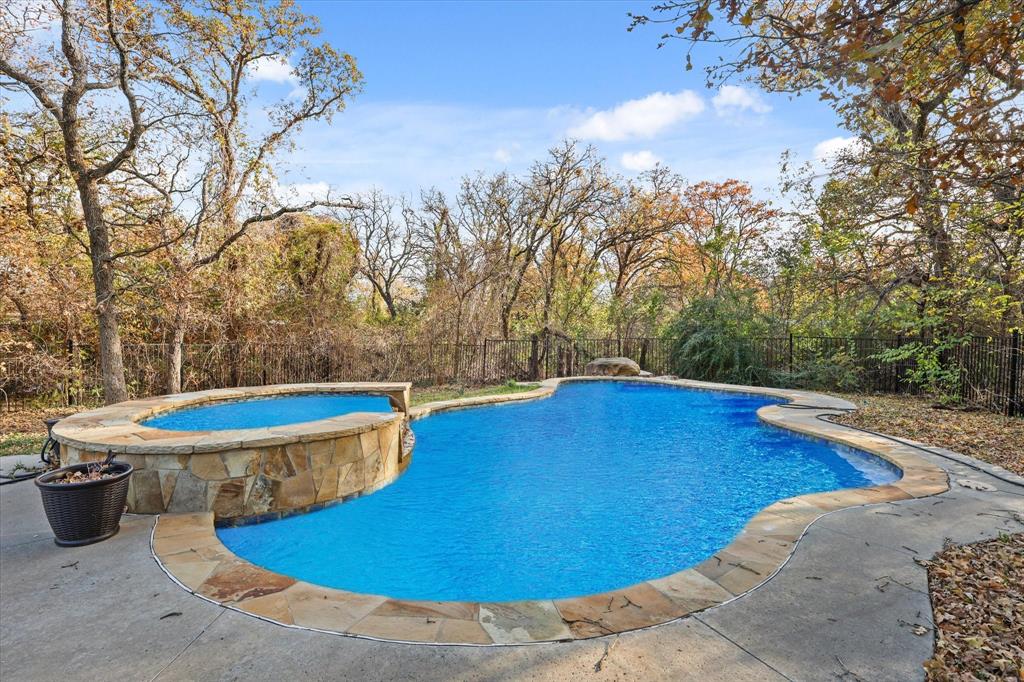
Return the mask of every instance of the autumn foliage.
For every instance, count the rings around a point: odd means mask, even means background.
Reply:
[[[706,0],[670,1],[634,22],[666,24],[666,45],[683,44],[688,54],[709,40],[734,48],[731,58],[709,67],[709,82],[748,77],[770,91],[821,96],[856,138],[826,172],[783,158],[780,172],[781,201],[758,196],[744,180],[682,179],[664,165],[629,179],[612,172],[597,150],[567,139],[521,174],[468,172],[456,192],[424,188],[418,196],[396,197],[377,189],[360,196],[289,196],[275,178],[275,162],[306,123],[330,121],[359,91],[363,79],[354,57],[321,40],[316,21],[289,2],[69,2],[4,13],[0,26],[0,64],[7,101],[0,119],[0,302],[4,323],[0,343],[43,383],[75,363],[75,353],[99,352],[107,399],[125,396],[122,348],[155,342],[169,369],[167,388],[175,391],[186,344],[337,340],[359,348],[411,342],[474,343],[486,338],[517,339],[543,330],[570,336],[653,336],[691,327],[711,310],[719,328],[766,334],[919,335],[948,339],[974,334],[1001,335],[1020,326],[1024,281],[1024,180],[1020,6],[1011,0],[795,3]],[[285,59],[299,85],[292,95],[254,112],[252,70]],[[41,21],[61,39],[42,46],[34,41]]]

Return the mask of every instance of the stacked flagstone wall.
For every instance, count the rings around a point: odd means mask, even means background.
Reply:
[[[402,419],[398,414],[389,422],[361,433],[321,440],[258,448],[174,455],[122,454],[117,459],[131,464],[135,469],[129,483],[128,510],[135,513],[187,512],[212,511],[218,519],[271,515],[312,508],[375,490],[395,479],[408,462],[402,451]],[[63,465],[104,459],[105,453],[83,451],[66,447]]]
[[[373,491],[394,480],[409,464],[412,441],[407,427],[408,384],[398,384],[388,393],[377,384],[365,386],[387,393],[395,409],[392,413],[354,413],[314,422],[251,430],[189,433],[152,429],[139,425],[140,415],[152,413],[155,401],[173,400],[176,396],[124,403],[66,418],[53,431],[60,444],[62,466],[104,459],[108,449],[115,451],[117,459],[135,467],[129,483],[128,511],[136,513],[213,512],[218,522],[227,523],[267,519],[301,511],[307,511]],[[282,388],[271,392],[261,387],[260,395],[287,393]],[[187,405],[206,402],[189,395]]]

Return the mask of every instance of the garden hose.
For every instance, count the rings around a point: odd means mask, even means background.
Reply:
[[[47,439],[42,447],[40,451],[40,460],[46,464],[48,468],[52,468],[58,465],[59,457],[55,459],[53,455],[57,450],[58,442],[48,435]],[[6,476],[0,475],[0,485],[6,485],[36,478],[41,472],[31,472],[15,476]],[[48,421],[48,430],[52,430],[52,426]],[[57,423],[55,419],[53,423]]]
[[[923,446],[892,436],[861,427],[836,422],[829,419],[830,415],[816,415],[815,418],[825,423],[859,431],[883,438],[897,443],[968,467],[979,472],[1011,485],[1024,488],[1024,483],[1004,477],[997,473],[988,471],[981,467]],[[827,407],[790,403],[778,405],[779,407],[789,409],[828,410],[846,413],[853,413],[858,408]]]
[[[38,471],[37,473],[29,473],[11,477],[7,476],[0,476],[0,485],[6,485],[32,479],[39,475]]]

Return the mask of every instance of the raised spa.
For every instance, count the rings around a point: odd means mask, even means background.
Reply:
[[[141,422],[143,426],[160,429],[182,431],[193,431],[260,428],[310,422],[356,412],[392,412],[388,397],[356,394],[311,394],[307,395],[286,395],[216,403],[174,410],[153,417]]]
[[[404,439],[409,403],[410,384],[365,382],[266,386],[208,390],[129,401],[73,415],[60,421],[52,432],[61,445],[61,460],[64,465],[103,459],[109,450],[134,467],[127,496],[128,511],[142,513],[213,512],[219,522],[243,517],[272,518],[297,511],[313,509],[374,491],[394,480],[409,463],[411,452]]]
[[[417,461],[400,479],[371,495],[323,510],[264,523],[218,529],[222,542],[237,555],[278,573],[325,586],[404,599],[498,601],[557,598],[598,593],[671,574],[699,563],[730,543],[752,517],[774,501],[809,493],[886,483],[899,478],[899,470],[879,458],[762,424],[754,412],[777,399],[626,382],[563,383],[549,399],[441,412],[415,421]]]

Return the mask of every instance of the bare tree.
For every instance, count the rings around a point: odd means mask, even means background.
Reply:
[[[631,298],[640,297],[650,289],[658,286],[658,276],[670,259],[668,246],[672,235],[679,227],[683,217],[680,201],[684,180],[662,166],[641,174],[639,181],[626,183],[609,222],[609,233],[606,239],[610,245],[601,257],[608,278],[612,314],[618,336],[629,336],[634,317],[627,311]]]
[[[545,226],[543,247],[536,253],[535,261],[541,277],[543,296],[540,322],[544,329],[550,328],[553,321],[555,298],[561,288],[571,288],[592,280],[596,260],[611,244],[604,237],[608,209],[617,201],[614,180],[605,173],[602,161],[593,147],[577,150],[575,143],[568,141],[549,151],[549,158],[532,169],[529,180],[530,200],[534,221]],[[589,240],[593,248],[586,248],[583,243]]]
[[[743,274],[745,265],[762,255],[766,233],[775,223],[780,214],[766,202],[755,199],[749,185],[736,180],[727,180],[720,183],[702,182],[685,189],[680,233],[682,239],[675,253],[678,267],[699,274],[697,285],[701,296],[711,296],[720,290],[732,287]]]
[[[489,241],[488,254],[491,260],[489,266],[496,274],[488,282],[489,296],[497,307],[501,338],[508,339],[510,335],[511,317],[525,278],[543,238],[543,228],[533,221],[524,200],[524,185],[504,172],[491,176],[479,174],[464,179],[458,198],[460,210],[470,215],[469,221],[483,228]]]
[[[355,198],[356,206],[348,211],[346,215],[360,243],[359,271],[370,283],[376,293],[385,304],[390,320],[398,317],[397,298],[397,288],[403,280],[408,281],[417,256],[413,240],[415,217],[413,209],[375,189],[366,195]]]
[[[104,395],[109,402],[127,398],[118,317],[117,262],[184,245],[169,261],[181,291],[186,291],[191,272],[215,262],[253,226],[321,205],[346,205],[329,197],[306,200],[280,196],[271,166],[274,155],[288,145],[306,122],[329,119],[358,88],[361,76],[352,57],[313,41],[319,30],[314,20],[300,13],[291,3],[171,1],[156,9],[140,3],[89,3],[64,0],[48,14],[30,6],[20,17],[6,12],[0,20],[0,72],[9,79],[3,86],[23,93],[49,114],[62,136],[64,161],[78,191],[93,270]],[[271,66],[289,65],[297,96],[284,97],[270,109],[266,130],[254,135],[246,117],[252,74],[269,61]],[[176,390],[186,312],[174,312],[169,389]],[[59,46],[39,46],[32,32],[50,19],[60,27]],[[118,251],[116,231],[133,233],[129,245]],[[179,296],[174,306],[187,312],[187,296]],[[195,209],[189,218],[180,214],[186,205]],[[110,105],[116,92],[122,106]]]
[[[486,220],[486,215],[475,211],[471,202],[461,201],[451,208],[444,194],[432,189],[423,196],[423,208],[416,230],[416,244],[424,265],[424,279],[428,290],[440,288],[450,292],[455,301],[455,315],[453,337],[455,344],[461,344],[469,305],[475,295],[483,292],[486,284],[499,274],[494,254],[493,224]]]
[[[28,324],[41,306],[50,320],[64,319],[68,339],[73,339],[80,324],[81,307],[67,305],[50,308],[41,294],[40,285],[68,295],[79,286],[65,265],[72,256],[60,249],[51,250],[53,244],[75,243],[69,235],[70,225],[55,218],[73,213],[78,204],[77,192],[70,181],[59,142],[60,135],[46,124],[39,112],[0,114],[0,206],[0,212],[5,218],[0,224],[0,240],[6,241],[0,249],[4,254],[0,259],[0,297],[5,297],[13,304],[22,323]],[[37,264],[44,257],[49,260],[48,267],[39,268]],[[26,239],[28,233],[37,235],[37,239]]]

